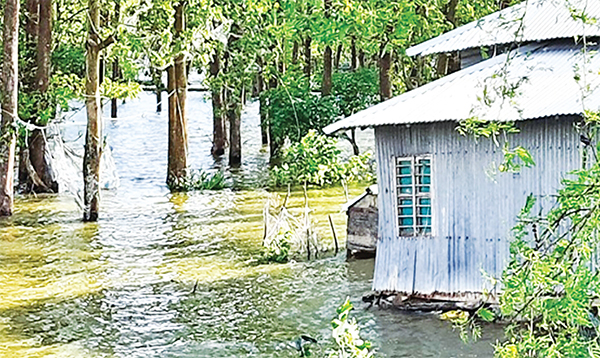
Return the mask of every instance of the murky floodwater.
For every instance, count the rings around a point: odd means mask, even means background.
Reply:
[[[98,223],[82,223],[80,211],[73,200],[66,196],[18,199],[14,217],[0,222],[0,357],[294,357],[299,355],[289,344],[302,334],[309,334],[325,344],[330,336],[329,323],[337,306],[348,296],[357,304],[355,315],[361,324],[363,335],[373,341],[382,357],[491,357],[493,337],[500,337],[499,328],[485,327],[483,340],[472,346],[464,346],[450,325],[430,315],[404,314],[393,310],[365,309],[360,302],[361,295],[370,290],[373,260],[346,262],[343,254],[314,261],[274,265],[257,265],[256,258],[262,239],[262,213],[267,191],[250,189],[266,181],[267,154],[261,150],[256,104],[249,104],[243,117],[244,164],[228,178],[233,188],[225,191],[170,195],[165,187],[167,132],[166,114],[153,114],[154,100],[150,94],[142,94],[140,99],[121,105],[118,121],[107,120],[106,130],[116,163],[121,185],[117,190],[103,192],[102,215]],[[209,153],[211,144],[211,108],[201,93],[189,93],[189,107],[191,167],[207,169],[225,166],[227,162],[215,163]],[[338,211],[345,199],[341,189],[312,190],[309,194],[314,219],[325,246],[332,246],[327,214],[333,215],[338,235],[345,232],[345,216]],[[84,113],[80,113],[67,125],[66,136],[74,139],[84,128]],[[299,193],[292,197],[291,204],[300,210],[304,197]],[[360,194],[362,188],[352,188],[351,195]]]

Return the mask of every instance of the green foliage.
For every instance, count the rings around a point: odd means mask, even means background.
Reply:
[[[192,171],[186,176],[173,182],[167,183],[167,185],[171,192],[186,192],[200,190],[221,190],[225,188],[225,177],[223,172],[219,171],[211,175],[201,169],[196,171]]]
[[[377,70],[374,68],[363,68],[353,72],[338,72],[333,75],[333,82],[332,93],[336,99],[339,110],[342,117],[347,117],[359,111],[369,107],[375,104],[379,101],[379,79]]]
[[[329,354],[328,358],[368,358],[374,356],[371,342],[364,340],[360,337],[360,330],[355,319],[350,317],[350,312],[354,308],[348,297],[344,304],[339,307],[336,311],[338,315],[336,319],[332,320],[332,335],[335,345]]]
[[[496,354],[500,357],[534,356],[547,357],[572,357],[597,356],[600,352],[597,311],[592,306],[592,302],[600,297],[600,279],[597,273],[597,260],[596,255],[600,241],[600,167],[597,162],[591,168],[574,171],[570,179],[565,179],[558,196],[558,206],[545,215],[539,216],[532,214],[535,204],[533,197],[529,198],[514,232],[515,238],[511,244],[511,259],[503,276],[504,290],[500,298],[502,315],[513,322],[507,330],[510,339],[496,347]]]
[[[371,164],[371,154],[368,152],[360,156],[353,156],[346,163],[340,160],[341,151],[337,148],[335,139],[323,135],[319,135],[312,129],[301,141],[290,146],[286,150],[281,164],[272,168],[271,173],[271,178],[274,185],[279,186],[305,184],[321,186],[337,184],[343,182],[370,181],[374,179],[373,170]]]
[[[273,239],[269,241],[269,246],[265,247],[263,251],[260,259],[258,260],[260,264],[271,263],[287,263],[289,260],[290,252],[291,248],[292,234],[290,231],[285,231],[281,230]]]
[[[337,102],[333,96],[323,97],[310,91],[306,77],[302,74],[289,72],[283,77],[279,86],[263,94],[269,100],[268,115],[271,127],[272,139],[282,146],[286,138],[295,143],[299,141],[313,129],[319,130],[332,123],[337,119],[340,112]]]

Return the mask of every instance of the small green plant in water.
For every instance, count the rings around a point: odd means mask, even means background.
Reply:
[[[259,263],[263,264],[270,263],[287,263],[289,259],[291,247],[292,233],[289,231],[285,231],[281,230],[271,241],[270,239],[268,246],[264,246],[264,251],[261,258],[259,259]]]
[[[202,170],[198,170],[196,171],[192,171],[184,178],[167,183],[168,188],[173,192],[186,192],[200,190],[221,190],[225,188],[225,177],[222,171],[216,172],[212,175]]]
[[[360,329],[355,319],[350,317],[350,312],[354,308],[348,297],[344,304],[340,306],[337,310],[338,317],[332,321],[332,335],[335,344],[328,356],[330,358],[365,358],[374,357],[371,341],[363,340],[360,336]]]

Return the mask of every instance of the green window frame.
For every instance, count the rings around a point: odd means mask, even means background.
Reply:
[[[402,157],[396,157],[395,167],[396,183],[398,232],[401,237],[428,236],[432,234],[432,224],[431,159],[431,155],[418,155],[420,156]]]

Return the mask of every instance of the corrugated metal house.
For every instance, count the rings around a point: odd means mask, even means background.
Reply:
[[[529,0],[442,35],[408,50],[408,55],[419,55],[459,51],[462,61],[461,70],[429,84],[379,104],[326,127],[326,133],[355,128],[375,127],[379,193],[378,197],[379,217],[377,250],[373,288],[377,291],[448,299],[463,298],[490,288],[483,272],[500,278],[509,254],[510,230],[529,193],[537,196],[544,205],[552,205],[552,198],[566,173],[581,166],[584,146],[575,127],[586,109],[600,109],[599,77],[600,56],[587,56],[582,53],[582,45],[573,40],[582,36],[600,37],[599,25],[584,25],[573,18],[564,1]],[[537,165],[517,173],[490,174],[490,169],[502,161],[503,150],[488,140],[476,140],[456,133],[457,122],[476,115],[485,120],[515,121],[521,132],[511,138],[511,145],[520,145],[530,150]],[[483,106],[481,98],[485,88],[493,88],[500,72],[502,80],[519,82],[518,95],[509,101],[499,99]],[[517,23],[511,19],[525,18],[518,39],[522,44],[517,49],[482,60],[480,48],[493,46],[497,49],[514,42]],[[600,18],[600,1],[588,1],[586,13]],[[586,91],[582,92],[582,82],[575,79],[576,71],[595,70],[585,74]],[[598,50],[598,45],[587,43],[591,50]],[[582,0],[569,3],[583,6],[586,2]]]

